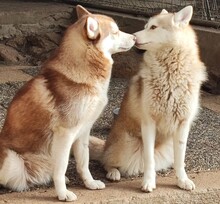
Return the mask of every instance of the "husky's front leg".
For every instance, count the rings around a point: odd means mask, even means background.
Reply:
[[[154,152],[155,144],[156,130],[156,126],[155,121],[154,121],[150,118],[146,119],[148,120],[142,121],[141,127],[142,137],[144,149],[144,176],[142,184],[142,191],[148,192],[152,192],[156,187],[156,176],[155,167]]]
[[[68,190],[67,190],[65,182],[65,174],[67,169],[69,157],[69,155],[72,144],[76,138],[77,130],[71,131],[64,128],[58,128],[54,133],[54,135],[52,147],[52,156],[54,168],[53,171],[53,178],[56,191],[59,200],[66,201],[73,201],[77,199],[77,196],[72,192]]]
[[[177,185],[181,188],[187,190],[191,190],[195,189],[195,185],[188,177],[185,171],[185,162],[184,164],[186,148],[187,140],[190,128],[190,123],[185,121],[181,123],[176,135],[174,135],[174,168],[176,173],[177,181]]]
[[[86,187],[90,189],[101,189],[105,188],[105,184],[99,180],[94,180],[89,170],[89,146],[88,148],[89,142],[89,138],[90,128],[88,131],[84,131],[84,134],[80,134],[80,136],[73,145],[73,151],[76,162],[77,170],[81,177]]]

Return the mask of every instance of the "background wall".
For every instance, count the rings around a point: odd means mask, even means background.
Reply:
[[[13,65],[39,65],[48,58],[52,51],[58,46],[65,28],[76,20],[75,7],[69,4],[45,2],[30,2],[8,1],[4,0],[0,2],[0,64]],[[209,74],[209,79],[204,88],[211,93],[220,94],[220,30],[209,28],[194,26],[195,29],[198,35],[198,42],[201,53],[201,57],[205,64],[207,65]],[[141,61],[143,52],[142,52],[134,48],[131,51],[114,55],[115,63],[114,62],[113,75],[115,77],[130,77],[138,71],[139,62]],[[136,17],[119,13],[100,10],[90,9],[90,12],[106,14],[114,18],[118,24],[121,30],[129,33],[133,33],[142,29],[147,21],[147,19],[143,17]]]

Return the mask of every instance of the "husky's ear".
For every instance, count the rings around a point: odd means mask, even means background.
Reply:
[[[168,11],[164,9],[163,8],[160,14],[168,14]]]
[[[174,14],[173,21],[174,25],[178,26],[179,27],[184,27],[188,25],[190,20],[191,20],[193,12],[193,8],[192,6],[188,6],[184,8],[178,12]]]
[[[83,7],[79,5],[76,6],[76,11],[78,19],[85,15],[87,15],[92,14]]]
[[[99,34],[99,25],[97,20],[91,17],[88,17],[87,20],[86,28],[87,30],[87,34],[88,38],[93,40],[96,39]]]

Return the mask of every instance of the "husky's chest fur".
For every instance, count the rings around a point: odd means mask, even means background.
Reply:
[[[198,94],[201,83],[198,76],[202,74],[196,73],[197,67],[202,66],[196,63],[193,58],[193,54],[181,47],[174,47],[168,46],[161,49],[160,51],[150,52],[147,51],[144,57],[144,61],[140,74],[143,79],[144,93],[144,108],[147,108],[152,118],[157,122],[158,128],[164,129],[169,129],[168,127],[176,129],[176,126],[186,119],[188,119],[192,113],[196,112],[198,105],[198,100],[199,94]]]

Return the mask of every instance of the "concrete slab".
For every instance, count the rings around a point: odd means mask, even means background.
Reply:
[[[175,178],[173,175],[168,177],[157,177],[157,189],[151,193],[143,193],[140,189],[141,179],[139,178],[137,179],[124,181],[116,183],[107,183],[106,188],[102,190],[88,190],[81,186],[80,188],[79,186],[68,188],[71,190],[78,196],[78,200],[73,203],[77,204],[79,203],[90,204],[112,204],[127,203],[138,204],[142,203],[155,204],[188,203],[197,203],[201,204],[205,203],[210,204],[215,204],[219,203],[220,199],[220,178],[220,171],[215,172],[204,172],[196,174],[189,174],[196,184],[196,190],[191,192],[182,190],[175,186]],[[37,204],[41,203],[44,204],[48,204],[56,202],[56,196],[54,188],[47,189],[39,189],[32,191],[28,192],[16,193],[12,193],[0,195],[0,204],[10,203],[11,204],[16,204],[20,203],[25,204]]]
[[[20,70],[33,68],[37,68],[38,66],[23,65],[0,65],[0,71],[15,70]]]
[[[26,74],[23,72],[19,70],[15,70],[11,69],[5,70],[1,70],[0,68],[0,83],[12,82],[17,81],[27,81],[31,79],[32,77],[30,75]]]
[[[67,4],[60,1],[51,3],[51,1],[40,2],[34,1],[6,0],[2,0],[0,3],[0,22],[1,26],[0,33],[0,43],[14,48],[16,50],[23,56],[29,55],[27,60],[34,65],[38,65],[40,61],[45,59],[49,52],[51,52],[57,45],[66,26],[67,26],[76,20],[75,6],[71,4]],[[195,29],[198,35],[198,42],[201,52],[201,57],[207,66],[209,74],[209,80],[205,87],[210,93],[220,94],[220,72],[219,66],[220,62],[219,53],[220,45],[219,41],[220,37],[220,30],[217,29],[194,26]],[[113,12],[105,10],[88,8],[91,12],[104,14],[113,17],[118,24],[121,30],[130,33],[134,33],[143,28],[148,18],[138,15],[134,15],[134,13],[126,14],[119,12]],[[115,55],[115,63],[113,73],[114,77],[129,77],[137,71],[138,63],[142,57],[140,53],[133,49],[132,51],[126,53]],[[66,2],[74,4],[74,1],[64,1]],[[24,63],[22,60],[18,63]],[[5,58],[3,61],[7,61]]]
[[[201,100],[201,104],[202,106],[214,111],[218,113],[220,113],[220,95],[216,95],[205,92],[202,92]]]

